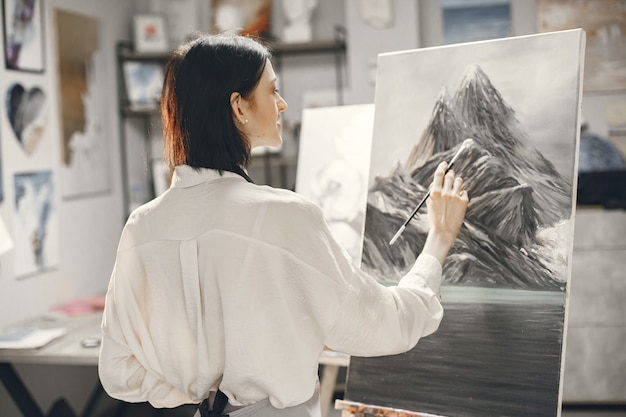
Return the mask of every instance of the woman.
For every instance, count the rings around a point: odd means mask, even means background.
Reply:
[[[166,159],[173,170],[172,185],[165,193],[136,210],[129,219],[122,234],[106,300],[99,371],[103,386],[112,397],[132,402],[148,401],[157,408],[202,402],[201,415],[260,416],[320,416],[317,379],[318,357],[324,346],[350,354],[365,356],[393,354],[410,350],[420,338],[436,331],[443,314],[439,299],[442,264],[460,229],[468,202],[461,180],[450,173],[444,177],[445,162],[437,168],[428,205],[431,228],[421,255],[397,287],[385,287],[352,265],[344,250],[334,241],[318,207],[293,192],[253,184],[244,170],[253,147],[280,145],[280,115],[288,106],[278,92],[268,49],[246,37],[204,35],[181,46],[167,65],[162,101]]]

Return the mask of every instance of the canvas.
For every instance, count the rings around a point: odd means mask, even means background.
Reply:
[[[45,71],[44,30],[43,0],[2,0],[5,55],[5,68],[12,70],[35,72],[41,72]]]
[[[226,32],[233,32],[243,35],[247,35],[255,37],[269,37],[271,28],[271,10],[272,4],[271,0],[216,0],[212,2],[213,32],[217,33]]]
[[[59,104],[59,116],[62,162],[62,193],[65,198],[72,198],[110,191],[111,183],[111,172],[106,126],[101,118],[107,114],[106,97],[105,75],[102,70],[106,67],[104,57],[100,51],[98,21],[90,17],[55,8],[54,17],[57,45],[57,64]]]
[[[587,34],[584,83],[584,92],[597,92],[614,93],[619,90],[626,91],[626,24],[626,0],[581,0],[577,1],[559,0],[538,0],[536,4],[537,12],[537,32],[550,32],[568,29],[581,28],[585,30]]]
[[[448,416],[554,416],[560,413],[561,374],[568,285],[572,256],[584,36],[583,30],[561,32],[384,54],[379,57],[375,117],[363,251],[362,267],[384,284],[394,284],[409,269],[422,247],[428,230],[426,207],[421,209],[397,242],[391,247],[389,241],[429,187],[437,165],[443,160],[449,160],[467,137],[475,141],[458,159],[454,169],[465,179],[470,201],[463,227],[444,265],[442,295],[445,314],[438,332],[421,340],[414,349],[406,354],[379,358],[352,358],[348,378],[346,400]],[[372,382],[384,379],[384,386]]]
[[[360,262],[362,238],[365,219],[365,211],[370,154],[374,115],[374,104],[305,109],[302,116],[302,124],[299,141],[299,157],[295,191],[308,197],[322,208],[324,217],[336,239],[350,255],[356,264]]]
[[[8,120],[15,138],[20,147],[25,154],[31,155],[38,149],[46,131],[47,119],[47,98],[43,89],[36,85],[29,88],[18,82],[14,82],[8,86],[5,94],[6,112]]]
[[[15,197],[15,234],[14,238],[15,250],[15,274],[17,278],[33,275],[50,269],[57,266],[59,261],[59,242],[58,213],[55,206],[55,192],[52,171],[40,171],[36,172],[22,173],[14,175]]]
[[[476,0],[469,2],[466,0],[442,0],[443,22],[444,39],[446,44],[452,44],[462,42],[477,41],[508,37],[511,33],[511,28],[510,7],[509,0]]]

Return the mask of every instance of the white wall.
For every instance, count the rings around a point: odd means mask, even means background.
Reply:
[[[350,88],[347,95],[346,104],[366,104],[374,102],[375,80],[377,57],[380,53],[414,49],[419,47],[419,26],[418,2],[414,0],[391,0],[391,22],[387,27],[377,28],[368,23],[363,17],[361,6],[365,2],[346,0],[346,25],[348,33],[347,46],[348,77]]]
[[[120,191],[118,121],[115,56],[115,41],[121,36],[128,36],[127,6],[123,0],[115,1],[115,8],[110,2],[71,0],[48,0],[43,2],[45,9],[46,68],[43,74],[8,71],[0,66],[0,91],[4,97],[8,85],[16,80],[26,85],[35,84],[43,86],[47,96],[48,110],[48,123],[39,148],[30,156],[26,156],[19,147],[8,122],[4,100],[0,104],[1,143],[4,198],[0,206],[0,212],[11,234],[14,233],[15,210],[13,177],[14,173],[44,167],[52,169],[55,180],[56,208],[59,219],[59,266],[51,271],[17,280],[14,271],[14,250],[0,257],[0,328],[4,325],[46,312],[51,307],[78,297],[99,294],[105,291],[114,260],[114,254],[123,222]],[[98,93],[110,111],[101,115],[110,155],[111,191],[102,194],[67,200],[61,198],[60,141],[59,137],[57,79],[52,8],[62,8],[99,19],[100,48],[105,57],[103,72],[106,76],[106,85],[114,86]]]
[[[55,42],[52,9],[59,8],[98,19],[100,48],[105,57],[102,70],[106,77],[107,90],[98,92],[109,110],[100,116],[110,154],[111,190],[105,193],[71,200],[56,199],[60,233],[58,269],[17,280],[14,271],[13,250],[0,257],[0,328],[8,324],[47,312],[51,307],[80,297],[101,294],[105,291],[113,265],[115,252],[124,221],[122,208],[118,126],[117,79],[115,59],[115,41],[129,37],[129,4],[124,0],[44,0],[46,69],[43,74],[7,71],[4,66],[4,60],[0,61],[0,111],[3,200],[0,204],[0,214],[5,221],[10,233],[14,232],[15,199],[13,181],[14,173],[44,166],[54,172],[56,194],[60,195],[62,185],[61,181],[58,116],[57,74],[55,56]],[[6,113],[4,96],[8,85],[16,80],[28,86],[33,83],[43,86],[49,103],[47,128],[39,149],[30,157],[24,155],[12,135]],[[69,371],[61,367],[39,367],[17,366],[18,371],[33,390],[42,409],[47,410],[62,386],[76,410],[80,409],[97,380],[94,367],[70,367]],[[0,416],[15,416],[20,415],[4,388],[0,383]]]

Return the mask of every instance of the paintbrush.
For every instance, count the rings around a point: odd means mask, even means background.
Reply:
[[[388,245],[393,245],[403,232],[408,224],[413,218],[431,194],[429,189],[428,191],[409,216],[406,220],[390,241]],[[470,146],[475,141],[469,137],[468,139],[464,140],[459,148],[449,163],[445,172],[444,175],[451,169],[457,159],[464,149]]]

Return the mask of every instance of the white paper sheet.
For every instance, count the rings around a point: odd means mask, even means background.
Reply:
[[[9,332],[0,334],[0,349],[32,349],[39,348],[47,344],[53,340],[64,335],[67,331],[63,328],[43,329],[32,327],[28,327]]]

